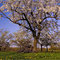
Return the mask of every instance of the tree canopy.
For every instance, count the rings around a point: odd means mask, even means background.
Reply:
[[[58,25],[57,22],[60,18],[60,5],[59,7],[58,2],[59,0],[58,1],[54,0],[4,0],[6,1],[2,1],[0,2],[4,4],[0,7],[0,14],[1,12],[0,16],[3,17],[7,18],[8,19],[12,22],[19,25],[19,26],[23,26],[22,27],[26,28],[26,29],[31,31],[34,38],[34,44],[33,42],[34,46],[34,51],[38,50],[37,49],[37,45],[40,35],[41,31],[47,26],[48,26],[47,28],[50,26],[52,27],[52,29],[55,25],[56,27]],[[51,25],[49,25],[47,24],[50,24],[52,24],[50,23],[54,24],[53,25],[53,27]],[[52,22],[55,21],[53,22],[55,23],[53,23]],[[7,13],[9,14],[6,14]]]

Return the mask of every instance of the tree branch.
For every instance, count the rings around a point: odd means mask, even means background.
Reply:
[[[17,12],[20,16],[20,14],[24,15],[25,18],[29,26],[31,31],[34,32],[34,30],[33,30],[31,25],[27,18],[25,13],[21,13],[15,10],[15,12]]]
[[[0,10],[1,13],[8,19],[12,22],[19,25],[20,26],[22,26],[26,28],[27,29],[31,29],[19,23],[16,22],[18,21],[12,21],[8,16],[7,17],[5,13]],[[24,20],[25,20],[25,19],[24,18]]]
[[[40,21],[40,25],[45,19],[50,18],[55,18],[55,16],[51,16],[43,18],[41,22]]]

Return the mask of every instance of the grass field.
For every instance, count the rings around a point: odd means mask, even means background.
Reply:
[[[22,53],[10,52],[0,52],[0,60],[60,60],[60,53]]]

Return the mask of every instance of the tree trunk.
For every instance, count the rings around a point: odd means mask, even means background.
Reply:
[[[36,37],[34,37],[34,41],[33,45],[34,45],[33,51],[36,52],[37,52],[37,42],[38,42]]]
[[[42,43],[41,45],[41,53],[42,51]]]
[[[0,50],[1,52],[1,47]]]
[[[48,52],[48,46],[46,46],[46,52]]]
[[[2,47],[3,46],[0,46],[0,52]]]

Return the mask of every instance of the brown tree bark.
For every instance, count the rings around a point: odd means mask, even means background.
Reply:
[[[46,52],[48,52],[48,46],[46,46]]]
[[[42,48],[42,43],[41,46],[41,53],[43,49]]]
[[[36,37],[34,37],[34,39],[33,46],[34,44],[33,52],[37,52],[37,45],[38,41]]]
[[[0,50],[1,52],[1,47]]]

